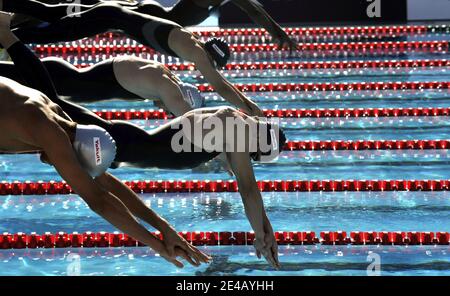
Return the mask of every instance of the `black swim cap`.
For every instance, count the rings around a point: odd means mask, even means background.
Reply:
[[[220,68],[224,67],[227,63],[230,57],[230,51],[228,43],[223,39],[216,38],[214,37],[215,38],[211,38],[206,42],[205,42],[204,46],[206,50],[210,55],[216,63],[217,67]]]
[[[278,124],[274,123],[258,123],[258,152],[254,152],[250,154],[251,158],[255,161],[270,162],[277,158],[281,152],[287,140],[284,132],[282,128],[280,128]],[[266,145],[269,145],[270,147],[269,151],[265,152],[260,150],[259,135],[260,137],[261,128],[267,128],[266,135]]]

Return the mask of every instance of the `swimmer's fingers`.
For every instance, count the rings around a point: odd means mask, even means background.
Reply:
[[[262,259],[261,258],[263,254],[262,253],[263,247],[264,249],[264,244],[263,240],[257,239],[255,239],[254,242],[254,247],[256,251],[256,256],[257,254],[258,259]]]
[[[272,228],[269,223],[270,232],[265,236],[265,248],[269,257],[274,268],[278,269],[280,266],[278,256],[278,245],[274,236]]]
[[[200,262],[196,260],[196,258],[195,257],[191,257],[190,254],[183,249],[179,248],[177,248],[176,251],[177,256],[179,256],[183,258],[187,261],[192,265],[196,267],[200,266]]]
[[[202,262],[207,263],[211,260],[212,260],[212,257],[205,253],[194,247],[190,246],[190,247],[197,255]]]
[[[273,267],[277,269],[278,264],[274,257],[270,248],[264,248],[264,250],[262,250],[262,253],[268,263]]]
[[[188,243],[186,242],[187,243],[182,246],[180,246],[187,254],[195,258],[199,263],[204,262],[202,263],[207,263],[210,261],[211,257],[210,257]]]
[[[276,268],[279,269],[281,266],[279,261],[278,250],[278,244],[274,243],[276,244],[273,244],[271,249],[273,258],[274,258],[276,264]]]
[[[255,249],[261,254],[272,267],[277,268],[277,262],[274,257],[271,250],[272,245],[265,242],[264,243],[264,239],[255,239],[254,244]]]
[[[161,257],[165,259],[167,261],[171,263],[177,267],[179,268],[183,268],[184,267],[183,263],[175,258],[164,255],[161,255]]]
[[[258,259],[261,259],[261,252],[258,250],[256,250],[256,254]]]
[[[203,262],[204,263],[208,263],[209,261],[209,257],[204,254],[196,248],[194,247],[186,241],[183,245],[180,245],[180,247],[185,253],[196,261],[199,265]]]

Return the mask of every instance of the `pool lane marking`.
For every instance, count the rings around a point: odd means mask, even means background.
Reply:
[[[321,231],[318,237],[314,231],[276,231],[274,235],[279,245],[392,245],[400,246],[415,245],[437,245],[448,246],[450,236],[448,232],[391,231],[369,232],[353,231],[349,233],[345,231]],[[139,247],[145,245],[124,234],[120,233],[96,232],[75,233],[70,234],[62,232],[55,234],[48,232],[41,234],[32,233],[28,234],[19,232],[14,234],[4,233],[0,237],[0,249],[71,248],[94,248],[117,247]],[[238,246],[252,245],[255,238],[254,232],[238,231],[224,231],[220,232],[208,231],[199,231],[191,232],[186,231],[178,233],[189,242],[197,246],[227,246],[231,245]],[[154,235],[162,239],[161,233],[153,231]]]
[[[450,191],[450,180],[261,180],[257,181],[258,189],[262,192],[371,192],[379,192],[402,191],[410,192],[423,191],[435,192]],[[212,192],[238,192],[238,186],[237,181],[233,180],[130,180],[128,181],[123,181],[130,189],[139,194],[148,193],[189,193]],[[65,181],[2,181],[0,184],[0,196],[47,195],[65,195],[75,193]]]

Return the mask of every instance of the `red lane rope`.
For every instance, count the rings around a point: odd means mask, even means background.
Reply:
[[[385,25],[381,26],[356,26],[330,27],[287,27],[282,29],[289,35],[310,37],[311,36],[337,36],[356,35],[379,36],[385,37],[390,36],[396,36],[411,35],[431,33],[446,33],[449,29],[449,25]],[[210,30],[193,30],[194,33],[203,37],[217,37],[240,36],[262,36],[268,34],[267,30],[260,28],[226,28],[228,29]],[[122,37],[124,36],[117,33],[106,33],[95,36],[98,38],[109,38]]]
[[[450,81],[441,82],[437,81],[431,81],[429,82],[363,82],[341,83],[332,83],[328,82],[320,83],[268,83],[262,84],[258,83],[248,84],[233,84],[240,90],[246,92],[287,92],[310,91],[370,91],[393,90],[413,90],[434,89],[438,90],[445,89],[450,89]],[[213,87],[208,84],[197,84],[198,89],[202,92],[214,92]]]
[[[288,141],[282,150],[297,151],[315,151],[338,150],[352,150],[356,151],[363,150],[408,150],[441,149],[450,149],[450,140],[371,140],[349,141],[341,140],[343,141],[332,141],[329,140],[325,141]]]
[[[313,109],[292,109],[270,110],[263,110],[265,116],[268,117],[291,118],[333,118],[350,117],[354,118],[365,117],[419,117],[444,116],[450,116],[450,108],[439,107],[435,108],[367,108]],[[97,115],[108,120],[147,120],[170,119],[175,117],[162,110],[153,110],[100,110],[102,111],[93,110]]]
[[[395,232],[389,231],[376,232],[374,231],[368,232],[352,231],[347,235],[347,231],[327,231],[321,232],[318,238],[314,231],[279,231],[274,234],[279,245],[311,245],[315,244],[330,245],[443,245],[449,245],[449,239],[450,237],[448,232],[435,232],[399,231]],[[83,248],[126,247],[132,247],[145,246],[126,234],[118,233],[96,232],[75,233],[69,234],[62,232],[55,234],[47,232],[43,234],[30,233],[32,234],[18,233],[14,234],[4,233],[0,237],[0,249],[51,248]],[[179,234],[192,244],[198,246],[208,245],[209,246],[246,245],[252,245],[256,235],[252,232],[237,231],[233,232],[195,231],[197,232],[180,232]],[[152,234],[162,239],[162,235],[158,232]]]
[[[238,63],[234,62],[226,65],[225,69],[229,71],[244,70],[308,70],[331,69],[335,70],[346,69],[380,69],[418,68],[441,67],[450,67],[450,60],[434,59],[436,60],[418,60],[389,60],[387,61],[375,60],[343,61],[314,61],[310,62],[306,61],[284,62],[242,62]],[[196,70],[195,64],[190,63],[168,63],[164,65],[172,71],[192,71]],[[79,68],[83,68],[91,66],[93,64],[85,63],[80,63],[75,66]]]
[[[285,32],[290,35],[309,36],[324,35],[328,36],[355,35],[386,36],[412,34],[424,34],[438,30],[444,30],[449,27],[446,25],[439,26],[411,25],[391,25],[387,26],[361,26],[327,27],[290,27],[284,28]],[[206,37],[244,36],[255,35],[263,35],[268,33],[265,29],[257,28],[242,28],[238,29],[223,29],[212,31],[195,31],[196,34]]]
[[[417,50],[431,52],[444,52],[448,51],[449,45],[449,41],[399,41],[395,42],[390,41],[386,42],[369,42],[317,43],[303,43],[299,44],[299,51],[342,51],[378,53],[389,51],[408,52]],[[59,54],[66,55],[70,55],[87,53],[91,55],[104,54],[129,54],[133,53],[137,54],[144,53],[155,54],[158,52],[151,48],[141,45],[77,45],[67,44],[65,45],[38,45],[34,46],[34,50],[38,54],[55,55]],[[237,53],[252,52],[271,51],[278,51],[280,50],[276,44],[230,44],[230,51]]]
[[[282,148],[283,151],[338,151],[342,150],[351,151],[376,150],[437,150],[450,149],[450,140],[298,140],[296,141],[288,141]],[[6,153],[0,153],[1,155]]]
[[[331,192],[352,191],[356,192],[363,191],[450,191],[450,180],[297,180],[273,180],[257,181],[259,190],[263,192]],[[214,181],[204,180],[200,181],[192,180],[188,181],[184,180],[136,180],[123,182],[137,193],[186,193],[190,192],[194,193],[203,192],[238,192],[238,187],[237,182],[233,180],[225,181],[220,180]],[[68,184],[64,181],[60,182],[53,181],[47,182],[42,181],[34,182],[29,181],[23,182],[16,181],[12,182],[1,181],[0,186],[0,195],[62,195],[74,193]]]
[[[329,69],[333,69],[337,70],[342,69],[373,69],[384,68],[388,69],[409,68],[450,67],[450,60],[435,59],[437,60],[387,60],[389,61],[374,60],[362,61],[364,60],[354,61],[327,61],[309,62],[305,61],[287,62],[251,62],[231,63],[226,65],[225,69],[230,71],[237,70],[308,70]],[[166,67],[173,71],[191,71],[195,70],[195,64],[174,63],[166,64]],[[81,64],[77,67],[83,68],[89,66],[88,64]]]

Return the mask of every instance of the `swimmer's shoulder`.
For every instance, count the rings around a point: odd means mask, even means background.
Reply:
[[[25,86],[13,80],[0,76],[0,96],[2,99],[0,102],[2,113],[21,112],[27,113],[41,110],[51,102],[43,93],[34,89]]]
[[[1,76],[0,77],[0,95],[5,98],[9,98],[17,100],[20,97],[28,98],[29,97],[34,97],[39,94],[41,94],[40,92],[36,90],[23,85],[11,79]]]

